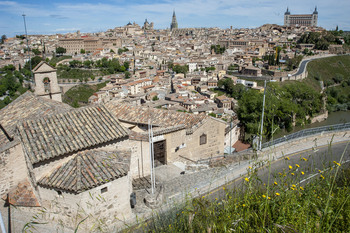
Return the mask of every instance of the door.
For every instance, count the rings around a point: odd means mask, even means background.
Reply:
[[[154,152],[155,166],[158,166],[166,164],[166,140],[164,140],[160,141],[154,142]]]

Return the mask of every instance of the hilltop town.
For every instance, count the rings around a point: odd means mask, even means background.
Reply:
[[[223,157],[251,146],[243,143],[243,132],[237,115],[238,101],[222,91],[227,79],[235,85],[262,93],[264,88],[259,81],[266,80],[273,82],[304,79],[306,70],[298,74],[299,63],[307,56],[319,57],[348,52],[347,40],[340,36],[332,36],[332,44],[315,40],[313,44],[307,35],[328,35],[326,30],[317,26],[317,8],[312,14],[304,16],[292,16],[287,8],[283,25],[267,24],[257,28],[180,28],[174,11],[169,29],[155,29],[156,25],[146,19],[142,27],[134,22],[102,32],[88,33],[78,31],[73,33],[49,35],[19,35],[13,38],[6,38],[0,46],[0,67],[6,67],[11,72],[16,72],[22,86],[32,91],[2,90],[0,99],[7,102],[0,111],[0,195],[2,206],[17,206],[15,219],[26,222],[41,211],[40,219],[56,226],[63,222],[72,231],[87,216],[91,216],[84,224],[86,230],[102,218],[99,224],[118,227],[131,219],[135,220],[140,213],[147,213],[171,198],[170,183],[171,178],[210,168],[198,162],[212,158]],[[106,83],[85,101],[77,102],[74,108],[65,102],[64,94],[79,84],[93,85]],[[153,167],[167,166],[155,182],[155,195],[150,195]],[[84,77],[68,75],[71,70],[90,73]],[[27,68],[29,59],[34,62],[29,73],[19,73]],[[1,71],[0,78],[5,79],[8,73]],[[326,109],[319,105],[316,114]],[[177,185],[182,186],[179,178]]]

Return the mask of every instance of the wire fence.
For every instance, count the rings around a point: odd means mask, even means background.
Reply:
[[[265,148],[294,139],[303,137],[322,133],[323,132],[328,132],[341,131],[346,129],[350,129],[350,122],[346,123],[340,124],[326,126],[302,130],[282,137],[262,144],[262,148]]]

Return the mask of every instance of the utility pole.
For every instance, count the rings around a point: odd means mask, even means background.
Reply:
[[[265,79],[264,85],[264,89],[263,104],[262,112],[261,123],[260,135],[259,146],[259,150],[261,150],[262,145],[262,141],[263,127],[264,111],[265,101],[266,85],[266,81]]]
[[[31,60],[30,51],[28,39],[27,29],[26,27],[26,23],[25,16],[27,15],[23,14],[22,15],[24,20],[24,24],[26,37],[27,47],[27,51],[29,59],[30,70],[31,76],[30,78],[32,79],[33,82],[32,71]]]

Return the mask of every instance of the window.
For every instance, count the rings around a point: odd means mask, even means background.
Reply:
[[[200,145],[206,144],[207,142],[207,135],[206,134],[202,134],[200,137]]]
[[[109,188],[105,187],[101,189],[101,194],[104,193],[108,191],[108,189]]]

